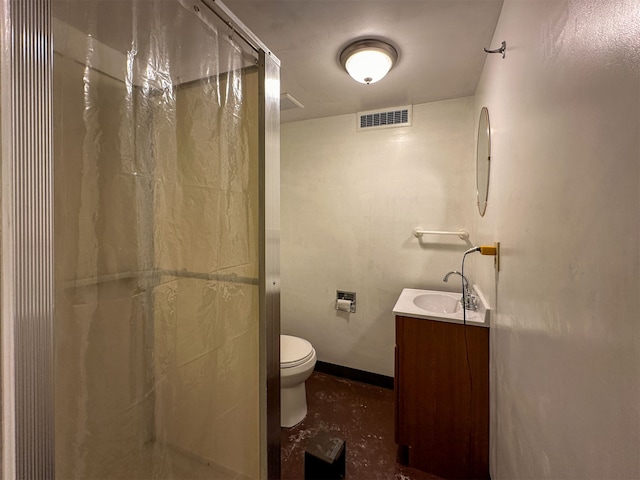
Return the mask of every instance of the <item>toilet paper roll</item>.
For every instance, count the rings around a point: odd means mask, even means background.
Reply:
[[[336,302],[336,309],[341,311],[345,311],[349,312],[351,309],[351,302],[350,300],[342,299],[338,299]]]

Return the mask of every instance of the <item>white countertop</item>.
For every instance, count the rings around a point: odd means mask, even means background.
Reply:
[[[433,320],[451,323],[463,324],[463,312],[460,304],[458,303],[456,309],[448,308],[443,308],[439,310],[435,307],[427,309],[420,307],[416,302],[416,298],[419,304],[420,302],[418,297],[432,295],[434,299],[449,297],[452,303],[461,299],[461,293],[414,289],[405,288],[402,292],[397,301],[393,309],[393,314],[403,316]],[[490,308],[484,296],[475,284],[473,290],[478,299],[478,311],[466,310],[466,323],[470,325],[485,327],[489,328],[490,314]]]

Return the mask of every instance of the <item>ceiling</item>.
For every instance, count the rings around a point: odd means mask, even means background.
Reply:
[[[289,93],[305,107],[282,111],[282,122],[288,122],[412,104],[418,104],[473,95],[480,77],[486,56],[482,47],[496,48],[491,42],[503,0],[392,0],[380,1],[358,0],[298,0],[280,1],[258,0],[223,0],[242,22],[267,45],[281,61],[281,93]],[[354,40],[364,38],[380,38],[392,43],[399,52],[398,62],[385,78],[376,84],[364,85],[352,80],[339,64],[338,57],[343,48]]]

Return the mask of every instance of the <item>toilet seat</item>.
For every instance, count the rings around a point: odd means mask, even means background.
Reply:
[[[281,344],[280,367],[283,368],[292,368],[303,364],[313,357],[313,348],[310,342],[301,338],[288,335],[280,335]]]

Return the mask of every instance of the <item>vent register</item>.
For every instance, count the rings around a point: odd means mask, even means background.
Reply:
[[[387,128],[408,126],[412,125],[412,106],[395,107],[383,110],[360,112],[357,113],[357,131],[365,130]],[[280,110],[283,111],[302,108],[305,108],[299,101],[290,94],[285,92],[280,95]]]
[[[412,125],[412,110],[411,106],[405,106],[403,107],[397,107],[389,109],[375,111],[359,112],[357,115],[357,130],[359,131],[375,129],[408,126]]]

